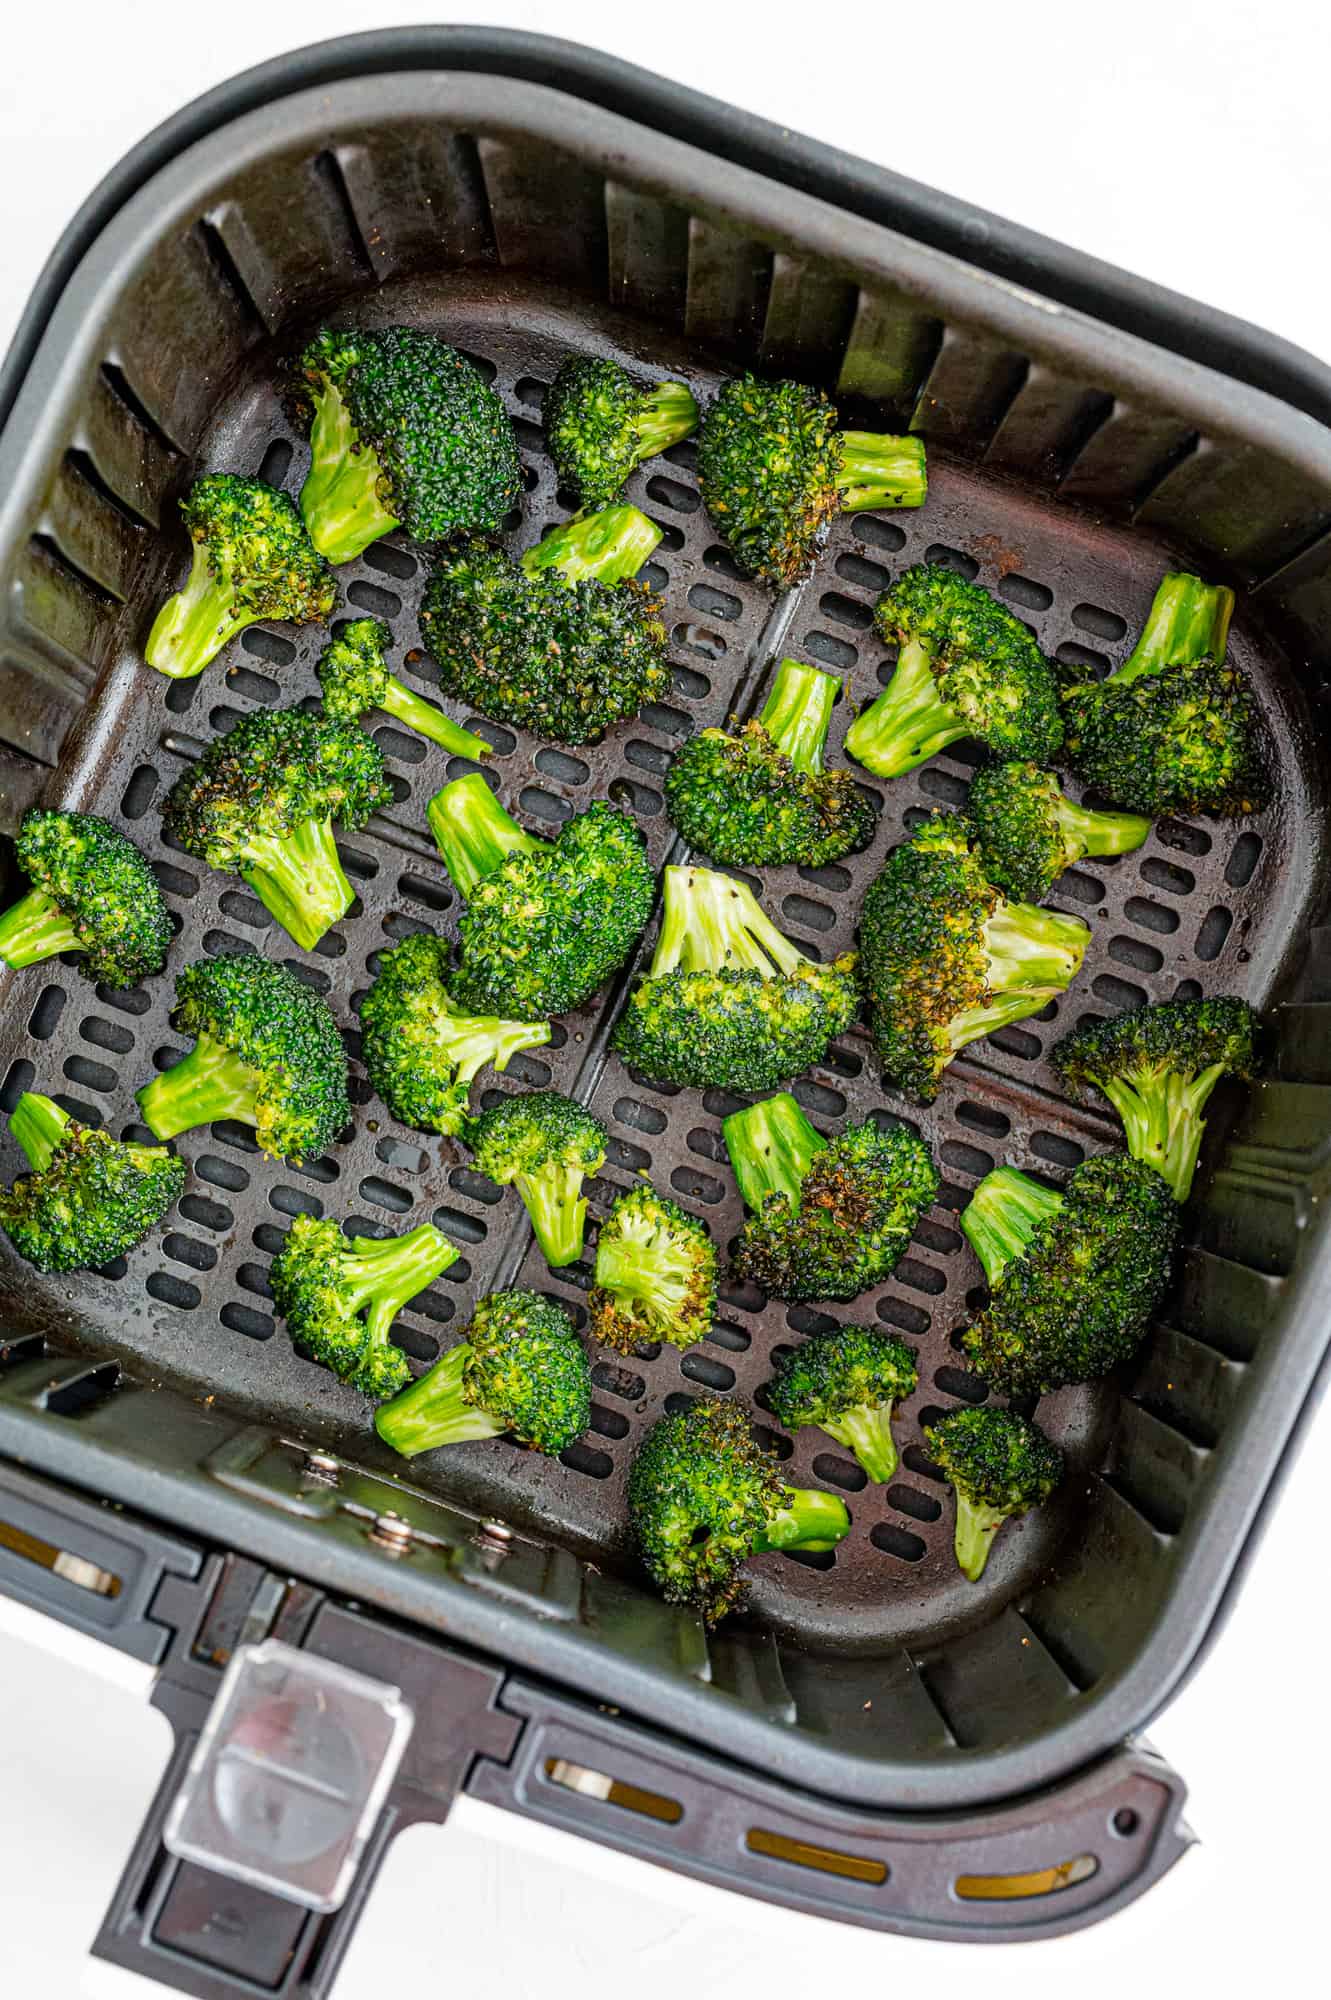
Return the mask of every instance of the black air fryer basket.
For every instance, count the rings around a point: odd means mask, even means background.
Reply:
[[[424,1367],[476,1292],[515,1281],[552,1290],[580,1315],[587,1268],[547,1274],[518,1203],[470,1171],[458,1146],[398,1127],[360,1078],[355,1136],[300,1171],[263,1157],[244,1128],[224,1124],[181,1139],[192,1179],[167,1228],[107,1273],[44,1281],[6,1255],[0,1333],[0,1588],[157,1666],[178,1747],[96,1949],[194,1994],[325,1992],[379,1856],[401,1823],[444,1816],[457,1789],[751,1894],[876,1927],[947,1938],[1038,1937],[1087,1923],[1136,1896],[1184,1851],[1181,1783],[1134,1735],[1180,1685],[1216,1625],[1324,1365],[1331,1229],[1323,1204],[1331,1091],[1324,715],[1331,581],[1331,376],[1296,350],[903,182],[583,51],[521,36],[439,28],[331,43],[251,73],[196,104],[129,156],[77,219],[40,284],[0,381],[0,774],[5,834],[36,798],[108,812],[147,848],[179,925],[172,968],[207,950],[298,957],[248,892],[163,843],[157,806],[184,759],[236,715],[313,694],[319,631],[253,628],[198,680],[166,683],[141,664],[151,611],[185,566],[176,500],[201,467],[258,473],[295,493],[308,455],[272,390],[276,364],[322,319],[438,326],[490,374],[518,426],[527,486],[517,548],[566,511],[540,437],[541,393],[569,351],[607,352],[707,391],[738,365],[821,382],[850,422],[927,438],[931,497],[922,512],[842,518],[809,584],[779,600],[740,578],[701,509],[689,443],[640,469],[628,492],[664,531],[651,574],[668,607],[674,691],[598,747],[571,752],[489,725],[501,798],[539,832],[603,795],[636,814],[658,865],[672,852],[662,773],[681,738],[759,703],[773,661],[790,652],[846,678],[833,735],[890,673],[870,621],[875,594],[910,560],[944,561],[998,592],[1056,658],[1100,671],[1123,657],[1164,567],[1182,562],[1238,589],[1233,654],[1252,677],[1281,755],[1278,803],[1252,820],[1160,822],[1139,853],[1064,876],[1053,900],[1093,927],[1084,972],[1057,1007],[968,1049],[928,1114],[892,1105],[855,1030],[795,1092],[826,1129],[886,1104],[920,1124],[945,1183],[893,1280],[855,1305],[920,1346],[921,1387],[902,1412],[900,1474],[883,1491],[821,1433],[770,1433],[792,1480],[842,1492],[854,1526],[834,1555],[757,1560],[748,1612],[713,1634],[651,1594],[624,1547],[624,1476],[645,1426],[699,1393],[755,1400],[782,1345],[829,1322],[731,1288],[712,1337],[691,1352],[597,1362],[592,1430],[557,1463],[494,1441],[402,1466],[375,1440],[360,1399],[294,1353],[271,1308],[266,1265],[292,1214],[325,1212],[382,1230],[435,1218],[465,1254],[399,1324],[400,1345]],[[1245,995],[1271,1022],[1267,1080],[1216,1104],[1175,1293],[1122,1378],[1051,1397],[1041,1411],[1072,1464],[1057,1501],[1004,1532],[979,1586],[962,1580],[951,1556],[951,1499],[920,1447],[921,1424],[984,1395],[954,1341],[979,1274],[956,1224],[974,1183],[1000,1161],[1056,1175],[1117,1141],[1114,1121],[1065,1102],[1044,1054],[1081,1015],[1203,990]],[[165,1850],[161,1834],[227,1663],[266,1638],[404,1691],[416,1728],[341,1907],[320,1913]],[[32,1086],[119,1134],[136,1121],[132,1094],[175,1050],[168,977],[115,994],[57,960],[4,976],[0,1105]],[[591,1104],[613,1135],[594,1210],[644,1169],[726,1243],[740,1220],[718,1122],[732,1099],[641,1084],[606,1049],[624,983],[511,1065],[505,1085],[554,1084]],[[382,726],[396,802],[341,849],[359,904],[299,966],[350,1033],[373,953],[419,927],[451,931],[457,906],[423,824],[426,800],[453,773],[442,751]],[[960,800],[972,766],[963,744],[887,788],[870,852],[834,868],[777,870],[765,883],[772,914],[816,956],[845,947],[869,876],[922,809]],[[419,559],[393,536],[338,573],[348,605],[388,620],[418,683]]]

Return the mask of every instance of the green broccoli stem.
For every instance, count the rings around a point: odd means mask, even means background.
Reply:
[[[190,574],[181,590],[167,599],[154,619],[143,654],[148,665],[168,677],[176,679],[194,678],[211,662],[233,636],[254,620],[237,605],[234,584],[214,577],[204,548],[195,544]]]
[[[635,459],[639,463],[664,452],[687,437],[696,429],[699,419],[698,405],[686,384],[674,381],[663,381],[638,398],[634,419],[637,436]]]
[[[483,738],[451,720],[439,707],[414,693],[391,674],[386,680],[380,703],[383,711],[452,754],[481,761],[492,753],[492,746]]]
[[[1129,659],[1110,677],[1113,685],[1123,685],[1172,665],[1191,665],[1206,656],[1223,663],[1234,604],[1234,593],[1225,587],[1209,585],[1193,574],[1172,572],[1165,575],[1157,589],[1147,621]]]
[[[19,969],[69,950],[80,948],[80,940],[71,923],[51,897],[44,891],[33,889],[0,917],[0,963]]]
[[[788,658],[780,662],[771,691],[759,719],[776,749],[788,758],[795,769],[812,777],[824,773],[824,749],[834,704],[841,684],[832,676]]]
[[[365,1322],[371,1341],[386,1342],[394,1319],[404,1307],[456,1261],[460,1252],[435,1226],[425,1223],[399,1236],[382,1239],[359,1237],[350,1238],[349,1253],[338,1264],[338,1273],[353,1296],[356,1310],[366,1307]]]
[[[545,1022],[522,1023],[491,1016],[477,1016],[459,1013],[440,1016],[436,1030],[439,1048],[455,1071],[457,1085],[469,1085],[482,1068],[491,1063],[499,1073],[504,1073],[514,1053],[547,1044],[551,1037],[550,1024]]]
[[[451,1349],[422,1377],[374,1413],[376,1429],[383,1442],[408,1459],[441,1446],[503,1435],[505,1426],[466,1399],[465,1370],[472,1351],[468,1342]]]
[[[268,910],[302,949],[310,950],[350,908],[354,893],[339,861],[330,820],[309,819],[280,837],[249,836],[244,846],[244,862],[239,872]]]
[[[353,559],[375,540],[399,526],[398,519],[384,509],[379,490],[381,470],[376,453],[360,447],[347,405],[338,387],[329,381],[314,401],[314,418],[311,431],[311,466],[299,497],[300,510],[314,547],[330,562],[337,565]]]
[[[1023,1254],[1039,1227],[1060,1213],[1064,1197],[1047,1189],[1015,1168],[1004,1167],[993,1170],[982,1180],[961,1216],[962,1229],[984,1268],[990,1289],[998,1287],[1008,1264]]]
[[[539,852],[547,843],[523,831],[500,804],[483,775],[473,772],[444,786],[428,803],[427,820],[447,871],[462,898],[466,900],[478,882],[493,873],[510,853],[521,851]]]
[[[570,584],[592,579],[611,585],[635,576],[660,543],[662,533],[651,520],[631,505],[616,504],[589,515],[575,517],[547,536],[521,558],[521,566],[530,579],[550,569],[555,571]]]
[[[1152,820],[1140,815],[1097,811],[1078,806],[1061,796],[1054,810],[1062,837],[1067,866],[1084,857],[1108,857],[1136,850],[1143,844],[1151,831]]]
[[[789,1093],[780,1093],[724,1118],[723,1136],[741,1196],[749,1210],[760,1214],[769,1196],[783,1195],[798,1214],[802,1186],[813,1159],[827,1144]]]
[[[587,1203],[581,1192],[584,1177],[582,1166],[546,1166],[533,1175],[516,1175],[515,1184],[529,1216],[540,1249],[550,1268],[560,1268],[576,1261],[583,1248]]]
[[[1000,899],[985,925],[984,940],[988,962],[986,980],[993,992],[999,995],[1015,990],[1064,989],[1077,974],[1089,939],[1087,929],[1080,920],[1037,905]]]
[[[834,1419],[821,1419],[819,1427],[835,1440],[850,1450],[870,1480],[879,1484],[886,1484],[894,1475],[900,1459],[891,1426],[895,1405],[886,1404],[878,1406],[862,1406],[845,1411]]]
[[[844,1501],[822,1490],[782,1487],[782,1505],[772,1512],[753,1545],[753,1554],[774,1550],[802,1549],[808,1552],[825,1552],[835,1547],[850,1530],[850,1518]]]
[[[602,1230],[597,1244],[594,1281],[621,1305],[631,1303],[640,1306],[648,1319],[664,1328],[670,1326],[684,1307],[696,1279],[696,1265],[675,1237],[655,1228],[633,1227],[622,1218],[618,1231]]]
[[[917,508],[923,505],[927,496],[926,449],[922,438],[843,430],[839,435],[842,451],[837,483],[843,511],[853,512],[882,507]]]
[[[195,1127],[228,1118],[253,1126],[257,1124],[256,1096],[258,1079],[252,1068],[204,1031],[181,1061],[136,1093],[144,1121],[157,1138],[166,1140]]]
[[[968,733],[967,725],[941,701],[931,665],[931,650],[925,641],[916,638],[902,645],[892,678],[882,695],[850,725],[844,742],[847,753],[876,775],[887,778],[900,776],[914,769]]]
[[[1123,1124],[1130,1154],[1160,1172],[1180,1204],[1188,1199],[1205,1130],[1204,1107],[1227,1068],[1222,1061],[1194,1075],[1170,1069],[1138,1073],[1134,1076],[1097,1079],[1100,1088],[1118,1112]]]
[[[1002,1510],[971,1502],[957,1492],[954,1544],[958,1565],[969,1581],[978,1581],[985,1568],[995,1535],[1009,1515]]]
[[[64,1142],[70,1121],[69,1116],[48,1097],[38,1093],[24,1092],[20,1097],[8,1121],[11,1135],[21,1148],[34,1172],[43,1172]]]
[[[658,978],[671,971],[755,970],[765,976],[790,972],[808,960],[770,923],[747,884],[719,872],[696,867],[670,865],[664,871],[663,913],[649,977]]]

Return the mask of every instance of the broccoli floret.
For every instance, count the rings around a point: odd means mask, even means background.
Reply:
[[[821,1062],[831,1038],[849,1026],[860,1008],[853,953],[825,965],[806,957],[769,921],[746,883],[708,869],[672,866],[665,869],[664,909],[651,969],[632,994],[613,1031],[612,1046],[626,1063],[648,1076],[679,1085],[753,1091],[768,1088]]]
[[[586,1428],[590,1418],[590,1368],[567,1311],[555,1301],[527,1291],[499,1291],[479,1299],[459,1344],[448,1351],[425,1376],[375,1413],[376,1429],[385,1443],[407,1458],[453,1443],[511,1434],[521,1443],[552,1457],[567,1448]]]
[[[851,725],[844,740],[847,753],[878,776],[889,778],[911,771],[960,738],[978,738],[995,756],[1050,761],[1064,739],[1055,674],[1030,631],[983,588],[942,565],[926,564],[910,566],[879,599],[874,616],[880,635],[900,648],[893,676],[885,691]]]
[[[1187,1201],[1206,1124],[1202,1114],[1216,1083],[1227,1073],[1250,1081],[1256,1054],[1256,1018],[1247,1003],[1233,996],[1210,999],[1176,1000],[1132,1011],[1111,1020],[1085,1024],[1065,1036],[1051,1052],[1051,1060],[1070,1095],[1084,1102],[1094,1102],[1097,1091],[1107,1098],[1121,1116],[1130,1153],[1162,1174],[1179,1202]]]
[[[1066,988],[1079,969],[1091,933],[1080,920],[1021,902],[1009,902],[987,880],[974,853],[972,828],[957,814],[934,813],[906,843],[893,850],[866,895],[860,921],[861,965],[873,1032],[885,1080],[929,1103],[936,1096],[944,1070],[959,1050],[980,1037],[1037,1012]]]
[[[33,1169],[0,1193],[0,1223],[21,1255],[41,1273],[52,1274],[99,1268],[132,1249],[158,1224],[182,1192],[186,1179],[185,1164],[165,1149],[117,1140],[104,1131],[78,1124],[47,1096],[25,1091],[9,1117],[9,1130]]]
[[[1079,775],[1115,804],[1154,816],[1172,813],[1238,816],[1259,810],[1270,790],[1263,730],[1250,684],[1238,668],[1224,664],[1234,593],[1186,573],[1167,573],[1159,587],[1142,634],[1127,661],[1106,680],[1067,687],[1062,694],[1068,758]]]
[[[979,859],[987,879],[1007,895],[1035,904],[1041,900],[1059,876],[1083,858],[1121,855],[1139,848],[1150,834],[1151,820],[1141,816],[1097,811],[1074,805],[1060,790],[1056,776],[1030,761],[1013,760],[981,769],[971,783],[965,812],[976,833]]]
[[[457,1260],[458,1250],[428,1222],[396,1238],[346,1237],[335,1222],[302,1214],[295,1217],[270,1267],[269,1278],[274,1303],[297,1347],[363,1394],[380,1401],[397,1393],[411,1378],[407,1358],[389,1339],[393,1320],[405,1306]]]
[[[955,1410],[923,1432],[926,1448],[954,1487],[956,1507],[955,1548],[959,1567],[970,1582],[978,1581],[985,1567],[996,1534],[1006,1520],[1021,1515],[1050,1497],[1063,1475],[1063,1455],[1036,1424],[1006,1409],[980,1407]]]
[[[391,628],[377,619],[361,618],[344,624],[320,656],[316,669],[321,686],[324,712],[335,721],[356,724],[368,710],[379,709],[454,755],[478,760],[490,756],[492,747],[486,740],[452,721],[440,708],[412,691],[388,671],[386,653],[392,642]]]
[[[201,959],[181,972],[176,981],[176,1009],[180,1031],[195,1038],[193,1050],[137,1093],[145,1124],[163,1140],[200,1125],[229,1118],[253,1127],[262,1151],[296,1162],[323,1154],[350,1122],[346,1052],[328,1004],[285,967],[251,954]]]
[[[562,363],[546,396],[544,410],[547,442],[561,485],[574,492],[583,508],[596,509],[610,505],[635,467],[690,435],[698,423],[698,407],[686,384],[667,380],[642,390],[621,366],[607,359],[575,356]]]
[[[163,968],[173,930],[161,890],[145,857],[126,836],[103,818],[78,812],[31,809],[23,817],[15,845],[15,859],[33,887],[0,918],[0,964],[19,969],[67,951],[81,953],[87,977],[115,988],[128,987]]]
[[[813,1425],[850,1450],[870,1480],[884,1484],[895,1474],[899,1457],[891,1426],[896,1405],[914,1393],[918,1379],[915,1349],[882,1329],[847,1324],[809,1339],[780,1358],[767,1392],[769,1406],[779,1422],[792,1431]]]
[[[716,1253],[704,1225],[644,1181],[618,1197],[598,1234],[594,1284],[587,1301],[593,1338],[624,1353],[633,1353],[641,1343],[663,1342],[686,1349],[709,1335],[716,1312]]]
[[[726,1117],[722,1133],[742,1197],[751,1211],[732,1256],[733,1274],[786,1301],[849,1300],[886,1279],[898,1263],[922,1214],[938,1194],[939,1178],[926,1143],[904,1125],[881,1126],[872,1120],[848,1126],[830,1142],[816,1132],[793,1097],[785,1092]]]
[[[668,1602],[690,1605],[713,1624],[734,1606],[742,1591],[741,1566],[749,1556],[775,1550],[829,1551],[849,1533],[850,1519],[843,1501],[823,1490],[791,1488],[780,1483],[774,1458],[761,1447],[741,1409],[726,1402],[704,1402],[659,1419],[646,1434],[628,1477],[630,1521],[642,1560]]]
[[[787,658],[781,662],[762,715],[733,733],[710,727],[691,738],[674,754],[666,780],[667,807],[675,824],[694,848],[720,863],[761,866],[788,863],[821,866],[867,846],[875,828],[875,810],[847,769],[824,769],[824,744],[839,683],[831,676]]]
[[[161,607],[144,648],[146,663],[170,678],[196,677],[234,636],[256,622],[324,623],[337,603],[337,583],[329,566],[311,543],[296,507],[287,496],[258,480],[217,473],[200,478],[181,502],[181,511],[194,547],[188,582]]]
[[[547,1263],[555,1269],[576,1261],[582,1253],[587,1203],[582,1191],[585,1178],[596,1174],[604,1163],[607,1140],[606,1128],[581,1105],[554,1090],[542,1090],[506,1097],[476,1119],[468,1134],[476,1169],[503,1187],[515,1183]]]
[[[195,764],[176,780],[163,809],[165,823],[179,845],[217,870],[240,875],[297,944],[311,950],[352,904],[354,893],[340,864],[332,824],[353,830],[393,799],[378,746],[359,726],[287,709],[257,711],[242,717],[226,735],[213,739]]]
[[[297,362],[296,409],[310,420],[312,463],[300,496],[300,509],[315,546],[333,563],[342,564],[359,555],[369,544],[400,525],[416,543],[433,544],[461,530],[496,531],[521,499],[521,479],[516,437],[501,400],[472,363],[436,335],[399,326],[376,330],[322,331]]]
[[[475,772],[446,785],[428,805],[428,822],[451,879],[466,905],[459,922],[460,963],[453,984],[459,999],[478,1010],[517,1009],[532,1015],[561,1014],[581,1006],[629,956],[649,918],[655,898],[655,878],[640,829],[628,815],[601,801],[565,822],[553,843],[524,832],[502,807],[481,775]]]
[[[450,949],[442,940],[428,933],[416,933],[382,954],[376,978],[361,1004],[362,1057],[372,1085],[397,1118],[416,1128],[453,1136],[466,1128],[470,1084],[485,1064],[503,1072],[516,1052],[549,1043],[550,1026],[544,1021],[523,1022],[472,1014],[457,1004],[450,991]]]
[[[660,531],[632,506],[617,506],[568,522],[516,562],[504,550],[474,539],[461,543],[435,566],[420,615],[421,636],[440,669],[440,688],[480,714],[568,744],[597,741],[615,722],[636,716],[647,703],[664,698],[671,684],[662,603],[646,585],[633,580],[660,540]]]
[[[998,1168],[983,1179],[961,1218],[963,1230],[984,1267],[992,1299],[963,1337],[964,1350],[983,1377],[1005,1396],[1037,1394],[1101,1376],[1134,1351],[1167,1284],[1179,1230],[1178,1209],[1166,1182],[1155,1170],[1125,1154],[1096,1157],[1075,1168],[1061,1194],[1052,1192],[1013,1168]]]
[[[778,589],[793,588],[810,573],[836,512],[882,508],[915,508],[924,504],[927,487],[923,439],[838,430],[835,406],[818,389],[793,381],[768,382],[747,373],[724,383],[704,415],[699,442],[699,481],[708,513],[744,571]]]

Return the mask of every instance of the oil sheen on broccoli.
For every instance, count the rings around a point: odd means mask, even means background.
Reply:
[[[138,848],[106,819],[78,812],[32,808],[24,815],[15,844],[15,861],[33,887],[0,918],[0,964],[19,969],[67,951],[80,954],[80,967],[90,979],[114,988],[130,987],[163,968],[173,932],[158,880]]]
[[[953,1485],[956,1505],[955,1548],[958,1565],[968,1580],[976,1582],[983,1572],[996,1534],[1006,1521],[1024,1513],[1048,1499],[1063,1477],[1063,1455],[1038,1425],[1013,1412],[1001,1408],[979,1407],[955,1410],[923,1432],[926,1449]]]
[[[193,546],[192,569],[184,586],[164,603],[155,620],[145,646],[146,663],[171,679],[196,677],[234,636],[256,622],[324,623],[337,603],[337,586],[331,568],[311,542],[296,508],[286,495],[258,480],[214,473],[199,479],[181,502],[181,511]]]
[[[470,1126],[468,1137],[477,1170],[501,1186],[515,1185],[526,1209],[547,1265],[557,1269],[576,1261],[582,1253],[587,1204],[583,1189],[585,1179],[598,1173],[605,1160],[607,1130],[584,1107],[555,1090],[540,1090],[506,1097],[482,1113]]]
[[[979,858],[987,879],[1008,896],[1037,904],[1061,874],[1084,858],[1114,857],[1139,848],[1150,834],[1152,821],[1142,816],[1093,810],[1075,805],[1061,792],[1056,776],[1030,761],[1012,760],[982,768],[971,783],[965,812],[975,831]]]
[[[883,1126],[872,1120],[850,1125],[830,1141],[817,1133],[792,1095],[784,1092],[726,1117],[722,1133],[741,1194],[750,1212],[731,1258],[734,1275],[785,1301],[849,1300],[891,1276],[921,1216],[937,1196],[939,1177],[926,1143],[903,1124]]]
[[[21,1255],[44,1275],[100,1268],[128,1252],[155,1228],[183,1191],[186,1179],[185,1163],[164,1148],[117,1140],[104,1131],[78,1123],[45,1095],[24,1091],[9,1118],[9,1131],[26,1156],[31,1170],[0,1192],[0,1223]]]
[[[573,356],[561,364],[544,400],[546,439],[561,485],[575,493],[584,510],[604,508],[616,499],[630,473],[640,463],[662,453],[691,434],[698,422],[698,404],[685,384],[667,380],[642,389],[619,364],[605,358]]]
[[[790,1431],[816,1426],[851,1451],[869,1480],[885,1484],[895,1474],[899,1455],[891,1427],[896,1405],[914,1393],[918,1379],[915,1349],[882,1328],[843,1325],[832,1331],[817,1334],[786,1352],[779,1361],[767,1391],[768,1404],[777,1420]]]
[[[391,629],[379,619],[361,618],[343,624],[322,654],[315,668],[321,685],[323,710],[333,721],[354,724],[368,711],[378,709],[454,755],[479,760],[491,755],[491,744],[453,721],[435,704],[416,694],[388,670],[387,653],[392,643]]]
[[[392,1449],[409,1458],[447,1445],[510,1434],[522,1444],[551,1457],[566,1449],[586,1428],[590,1419],[590,1368],[567,1311],[555,1301],[528,1291],[499,1291],[480,1298],[460,1340],[426,1374],[375,1413],[377,1433]]]
[[[703,1224],[644,1181],[618,1197],[598,1234],[594,1285],[587,1300],[592,1338],[630,1355],[643,1343],[664,1342],[679,1348],[689,1348],[710,1334],[715,1317],[717,1280],[715,1250]]]
[[[378,1401],[394,1395],[411,1379],[406,1356],[390,1340],[395,1316],[457,1259],[459,1252],[437,1228],[427,1223],[399,1236],[348,1238],[334,1221],[301,1213],[294,1218],[268,1272],[274,1303],[296,1347],[358,1391]]]

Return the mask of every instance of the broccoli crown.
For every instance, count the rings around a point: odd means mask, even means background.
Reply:
[[[405,1124],[451,1136],[463,1130],[467,1124],[469,1087],[477,1072],[488,1063],[502,1072],[515,1052],[549,1042],[549,1024],[471,1015],[456,1004],[449,990],[450,947],[430,933],[416,933],[381,955],[376,978],[361,1004],[362,1056],[372,1084],[389,1108]]]
[[[1064,796],[1054,775],[1030,761],[1012,760],[980,769],[970,785],[966,813],[974,829],[984,874],[1007,895],[1038,903],[1059,876],[1085,856],[1119,855],[1139,847],[1150,834],[1150,820],[1136,815],[1104,813],[1076,806]]]
[[[317,667],[325,714],[336,722],[355,723],[366,711],[382,707],[391,677],[385,658],[393,640],[390,627],[374,618],[359,618],[344,624],[321,654]]]
[[[706,508],[744,570],[779,589],[792,587],[807,577],[840,501],[838,481],[843,459],[834,405],[817,389],[793,381],[765,382],[748,373],[725,382],[704,415],[699,441],[699,479]]]
[[[1271,791],[1262,730],[1250,684],[1240,670],[1208,658],[1169,664],[1127,681],[1117,679],[1069,689],[1063,697],[1067,758],[1082,777],[1116,804],[1153,817],[1171,813],[1239,816],[1259,810]]]
[[[1026,1246],[1005,1260],[988,1305],[964,1335],[964,1350],[980,1373],[1004,1395],[1040,1394],[1101,1376],[1135,1350],[1167,1283],[1179,1231],[1178,1209],[1167,1184],[1155,1170],[1126,1154],[1092,1158],[1073,1170],[1056,1209],[1021,1230]],[[989,1177],[980,1185],[973,1203],[983,1202]]]
[[[613,501],[636,465],[687,436],[697,423],[697,406],[685,385],[666,381],[647,391],[640,389],[622,367],[608,359],[574,355],[562,363],[544,400],[547,443],[561,483],[575,492],[584,508],[601,508]]]
[[[645,1182],[618,1196],[599,1233],[594,1286],[587,1300],[593,1338],[628,1354],[641,1344],[663,1341],[684,1349],[710,1334],[716,1307],[716,1253],[703,1224]]]
[[[81,812],[33,809],[24,815],[16,841],[16,860],[44,903],[40,911],[30,897],[0,920],[0,957],[16,964],[32,962],[25,948],[50,942],[52,952],[69,946],[83,953],[88,976],[113,987],[127,987],[162,969],[173,932],[158,881],[140,850],[107,820]],[[39,921],[59,920],[60,942],[38,936]],[[34,956],[49,955],[43,947]]]
[[[584,1107],[557,1091],[545,1090],[503,1098],[473,1122],[468,1134],[476,1168],[500,1185],[516,1183],[547,1261],[555,1268],[573,1262],[582,1252],[587,1202],[582,1192],[584,1177],[597,1173],[605,1161],[607,1130]]]
[[[978,1580],[986,1564],[993,1537],[1004,1521],[1039,1505],[1051,1495],[1063,1477],[1063,1455],[1037,1425],[1012,1411],[988,1407],[956,1409],[923,1432],[925,1447],[953,1486],[957,1497],[956,1548],[959,1565],[972,1582]]]
[[[322,622],[330,615],[337,600],[337,585],[331,569],[312,545],[297,508],[287,496],[259,480],[225,474],[201,476],[180,503],[185,525],[215,584],[225,585],[235,609],[245,614],[244,621]]]
[[[463,1370],[463,1399],[525,1444],[548,1455],[557,1455],[585,1430],[590,1420],[590,1373],[587,1359],[567,1311],[555,1301],[524,1290],[493,1293],[479,1300],[463,1336],[471,1351]]]
[[[49,1274],[99,1268],[129,1251],[157,1225],[182,1192],[187,1177],[184,1163],[164,1148],[123,1142],[71,1119],[47,1097],[24,1092],[11,1116],[10,1127],[33,1167],[0,1195],[0,1223],[22,1256],[39,1271]]]
[[[812,1337],[780,1357],[767,1391],[768,1404],[778,1421],[792,1431],[808,1426],[820,1428],[852,1450],[868,1475],[881,1484],[896,1470],[897,1455],[890,1428],[894,1407],[914,1392],[918,1379],[915,1349],[880,1328],[845,1325]]]
[[[352,1387],[377,1400],[393,1395],[411,1378],[406,1356],[388,1338],[395,1314],[457,1259],[457,1250],[429,1223],[400,1237],[348,1239],[334,1221],[301,1214],[294,1218],[269,1271],[273,1300],[296,1344]]]
[[[354,830],[392,799],[378,746],[360,727],[291,709],[256,711],[242,717],[226,735],[213,739],[197,762],[177,778],[163,812],[172,832],[183,848],[220,870],[238,872],[265,842],[282,842],[307,821],[329,821]]]

